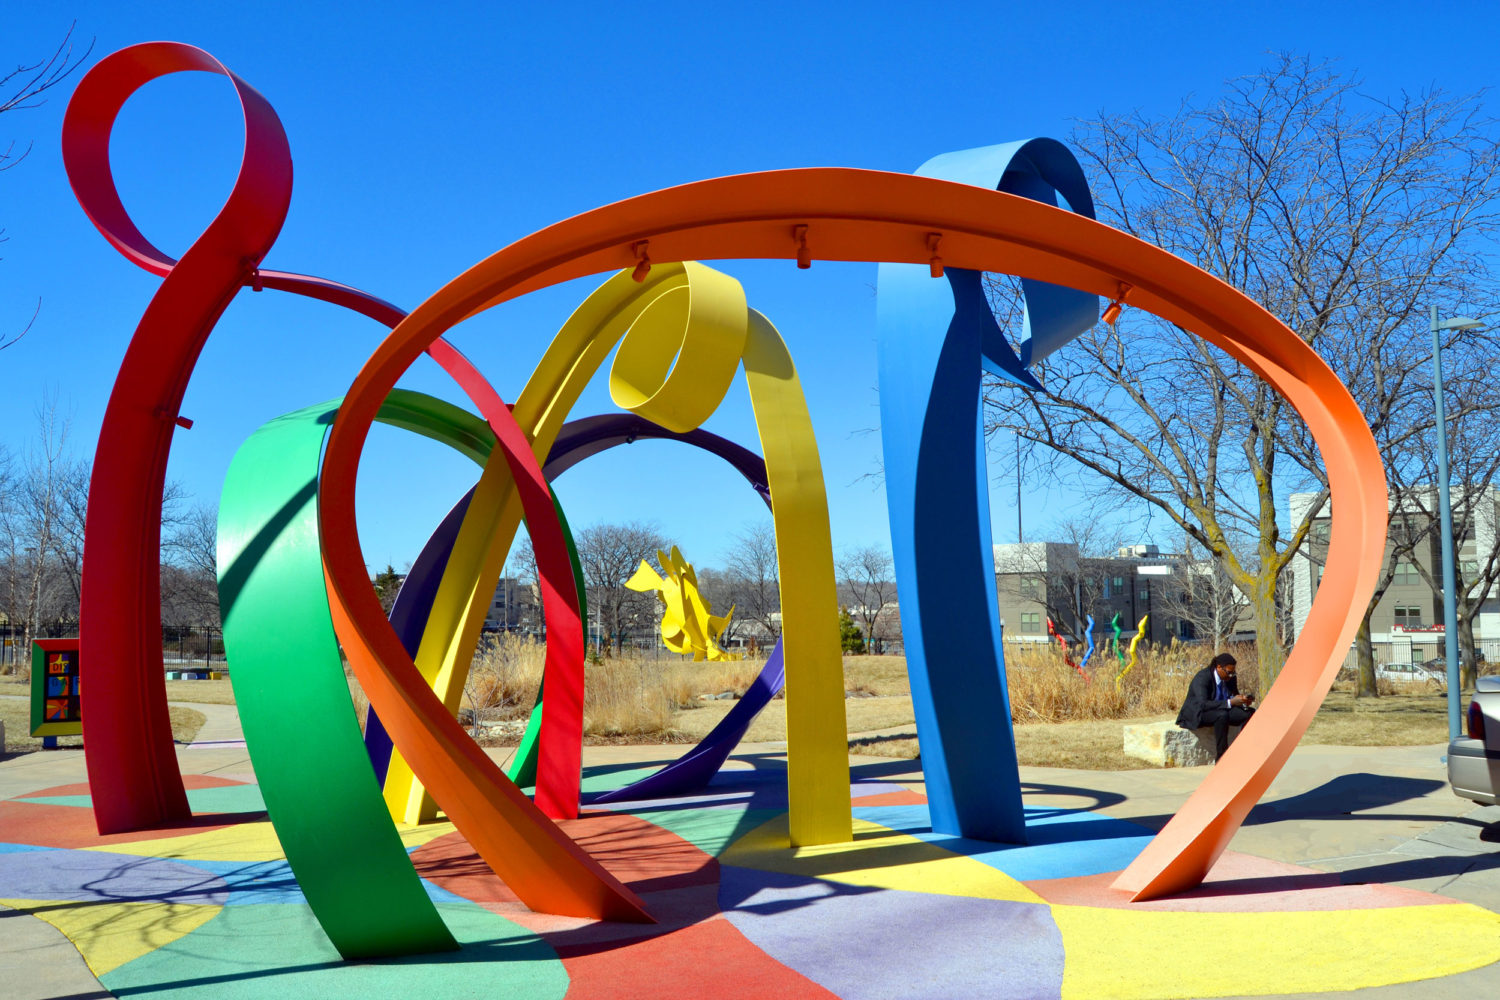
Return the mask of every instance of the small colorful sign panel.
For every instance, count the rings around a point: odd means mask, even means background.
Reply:
[[[31,736],[81,735],[80,675],[79,642],[77,638],[37,640],[33,642],[31,672]]]

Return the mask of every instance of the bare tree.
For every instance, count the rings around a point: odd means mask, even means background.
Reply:
[[[1481,521],[1495,529],[1497,516],[1495,480],[1500,474],[1500,393],[1485,372],[1456,394],[1463,402],[1459,415],[1448,423],[1450,470],[1450,490],[1456,584],[1454,601],[1463,686],[1472,687],[1479,672],[1473,626],[1500,579],[1500,531],[1479,532]],[[1398,509],[1411,512],[1402,518],[1407,524],[1422,525],[1426,530],[1407,530],[1412,537],[1405,551],[1412,553],[1419,541],[1429,546],[1428,559],[1410,558],[1409,563],[1441,604],[1445,586],[1440,574],[1441,528],[1435,463],[1429,457],[1435,452],[1434,429],[1423,437],[1425,461],[1412,463],[1425,481],[1398,491]]]
[[[779,570],[774,527],[766,521],[758,520],[746,524],[735,536],[735,544],[725,569],[735,580],[733,589],[737,615],[754,624],[774,642],[781,633],[781,616]]]
[[[625,583],[637,570],[641,561],[645,560],[656,566],[656,552],[669,548],[670,544],[655,525],[638,522],[624,524],[601,524],[584,529],[576,538],[576,546],[588,589],[590,612],[606,640],[619,653],[628,632],[656,625],[658,604],[654,594],[645,594],[626,588]]]
[[[72,516],[84,506],[87,489],[87,466],[73,459],[67,450],[68,420],[59,414],[55,398],[48,394],[36,409],[37,437],[19,470],[11,468],[0,497],[0,558],[3,562],[4,581],[0,586],[6,620],[13,632],[18,624],[21,631],[16,661],[27,663],[32,639],[46,634],[57,634],[70,626],[77,627],[77,563],[69,563],[72,553],[69,544]]]
[[[539,572],[530,537],[523,532],[519,533],[502,571],[502,586],[507,587],[506,593],[507,599],[514,601],[514,607],[508,609],[506,613],[522,631],[534,633],[544,624],[540,595]],[[513,585],[505,583],[507,579],[513,581]],[[589,600],[585,591],[585,601]]]
[[[729,622],[718,637],[719,644],[725,648],[745,634],[745,623],[736,604],[736,578],[724,570],[707,567],[695,569],[699,592],[708,603],[713,613],[722,617],[732,609],[734,613]]]
[[[1125,539],[1119,525],[1097,518],[1068,518],[1055,521],[1044,533],[1052,542],[1021,543],[1006,548],[1010,554],[1003,564],[997,564],[1000,585],[1010,597],[1041,602],[1047,615],[1063,633],[1082,638],[1087,628],[1087,617],[1106,596],[1103,586],[1105,578],[1113,575],[1113,560]]]
[[[67,30],[62,40],[51,55],[35,63],[18,65],[15,69],[0,75],[0,113],[36,108],[45,102],[42,95],[59,84],[86,60],[93,47],[92,38],[84,52],[76,53],[73,39],[76,21]],[[12,168],[28,155],[34,145],[29,140],[18,152],[16,140],[10,139],[0,151],[0,172]],[[29,332],[39,313],[41,304],[39,298],[31,316],[19,333],[0,337],[0,351],[12,345]],[[0,226],[0,243],[5,242],[4,228]]]
[[[1458,620],[1466,683],[1471,683],[1477,669],[1472,626],[1500,575],[1500,539],[1493,533],[1477,533],[1491,542],[1487,548],[1476,548],[1476,527],[1487,521],[1493,524],[1493,483],[1500,470],[1500,393],[1492,378],[1493,345],[1458,332],[1444,348],[1448,404],[1448,428],[1456,552],[1467,553],[1457,564],[1459,581]],[[1355,637],[1358,697],[1378,697],[1371,617],[1395,580],[1409,581],[1414,574],[1427,584],[1436,602],[1441,600],[1443,586],[1436,574],[1440,541],[1437,499],[1436,430],[1430,384],[1432,360],[1430,347],[1407,358],[1376,360],[1386,367],[1415,367],[1419,385],[1396,401],[1400,408],[1376,430],[1390,489],[1391,511],[1384,565]],[[1314,590],[1326,564],[1327,522],[1317,521],[1302,554],[1307,558]]]
[[[221,624],[217,584],[218,509],[216,505],[196,505],[180,515],[175,513],[180,503],[171,503],[163,507],[172,516],[163,523],[163,621],[218,629]],[[169,484],[169,492],[180,493]]]
[[[29,663],[29,643],[37,637],[76,634],[83,565],[83,546],[90,477],[89,462],[74,457],[68,446],[69,420],[60,413],[56,397],[48,393],[36,409],[37,435],[23,461],[17,464],[0,452],[0,612],[12,640],[12,664]],[[217,586],[214,567],[218,515],[213,508],[199,508],[183,516],[184,493],[179,483],[167,482],[163,493],[163,621],[218,628]]]
[[[1266,72],[1233,82],[1218,100],[1186,103],[1174,117],[1106,116],[1083,124],[1073,139],[1102,189],[1096,200],[1104,220],[1187,259],[1258,300],[1325,357],[1353,392],[1378,436],[1415,392],[1427,304],[1493,299],[1488,241],[1500,226],[1500,145],[1476,98],[1453,98],[1436,91],[1384,102],[1360,95],[1357,80],[1306,60],[1282,55]],[[1277,500],[1297,488],[1326,496],[1326,476],[1308,431],[1289,404],[1240,364],[1178,327],[1127,309],[1119,327],[1099,327],[1049,358],[1041,371],[1047,392],[1031,394],[996,385],[989,392],[990,430],[1013,432],[1031,441],[1046,468],[1083,479],[1100,498],[1141,501],[1166,517],[1215,560],[1250,604],[1262,673],[1272,680],[1286,658],[1278,622],[1282,576],[1323,505],[1315,502],[1297,523],[1287,522]],[[1004,283],[996,289],[1006,315]]]
[[[1228,646],[1248,606],[1244,594],[1238,589],[1220,561],[1214,559],[1189,537],[1185,537],[1182,551],[1167,585],[1157,600],[1160,613],[1165,619],[1188,623],[1195,636],[1210,642],[1216,652]]]
[[[877,546],[863,546],[847,550],[837,562],[841,594],[839,598],[849,614],[859,625],[865,639],[867,652],[880,653],[891,629],[891,622],[900,616],[894,604],[896,597],[892,556],[887,549]]]

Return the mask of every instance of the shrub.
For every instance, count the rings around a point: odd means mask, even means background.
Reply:
[[[1123,666],[1108,648],[1097,648],[1087,667],[1088,681],[1065,663],[1060,650],[1049,644],[1006,644],[1005,653],[1012,719],[1016,723],[1127,718],[1177,712],[1183,701],[1191,677],[1208,662],[1214,651],[1204,646],[1187,646],[1174,642],[1166,646],[1139,646],[1136,665],[1115,682]],[[1259,678],[1253,646],[1235,647],[1232,651],[1238,660],[1239,688],[1243,693],[1259,692]]]

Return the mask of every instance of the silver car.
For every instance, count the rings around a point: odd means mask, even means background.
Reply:
[[[1446,689],[1446,675],[1440,671],[1431,669],[1424,665],[1408,662],[1381,664],[1376,666],[1376,679],[1413,684],[1422,683],[1436,686],[1442,689]]]
[[[1455,794],[1483,804],[1500,804],[1500,751],[1500,676],[1478,677],[1476,693],[1469,706],[1467,718],[1467,735],[1450,741],[1447,760],[1448,780]]]

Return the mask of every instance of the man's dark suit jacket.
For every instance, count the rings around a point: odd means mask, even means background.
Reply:
[[[1215,701],[1214,697],[1217,681],[1216,670],[1212,665],[1199,671],[1190,681],[1188,693],[1176,722],[1179,727],[1190,729],[1196,729],[1203,725],[1201,715],[1204,710],[1217,707],[1226,709],[1230,706],[1227,701]],[[1231,698],[1238,694],[1237,677],[1231,676],[1225,680],[1225,686]]]

